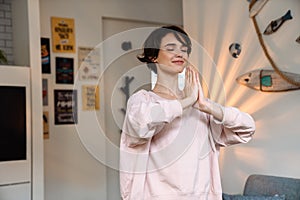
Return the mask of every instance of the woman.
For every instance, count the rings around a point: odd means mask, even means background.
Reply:
[[[166,26],[154,30],[145,41],[142,55],[138,56],[139,60],[146,63],[150,69],[157,73],[157,81],[152,91],[141,90],[132,95],[129,99],[120,142],[120,183],[122,199],[139,200],[191,200],[195,199],[222,200],[222,193],[218,159],[220,147],[240,143],[248,142],[255,130],[255,123],[251,116],[232,107],[224,107],[204,97],[199,80],[199,76],[195,68],[189,65],[187,60],[191,51],[191,42],[185,31],[175,26]],[[185,87],[183,91],[178,89],[178,73],[182,72],[186,69]]]

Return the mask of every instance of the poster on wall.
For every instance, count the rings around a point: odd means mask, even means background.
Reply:
[[[69,18],[51,17],[51,22],[52,42],[52,48],[53,52],[62,53],[75,53],[75,34],[74,23],[74,19]]]
[[[72,124],[77,124],[77,90],[54,90],[54,95],[55,115],[55,125]]]
[[[82,80],[93,80],[97,81],[99,79],[100,73],[100,55],[99,48],[94,49],[90,47],[79,47],[78,50],[78,67],[79,79]]]
[[[43,138],[45,139],[49,139],[49,113],[48,111],[44,111],[43,114]]]
[[[48,80],[46,79],[42,79],[42,92],[43,102],[43,106],[47,106],[48,104]]]
[[[83,85],[82,88],[82,110],[89,111],[94,110],[98,110],[100,109],[99,102],[99,89],[98,85]]]
[[[50,43],[49,38],[41,38],[41,61],[42,69],[42,73],[49,74],[51,73],[51,65],[50,48]]]
[[[56,58],[56,83],[61,84],[73,84],[74,82],[74,60],[73,58],[57,57]]]

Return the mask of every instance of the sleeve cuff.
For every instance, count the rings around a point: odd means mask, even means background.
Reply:
[[[224,106],[219,105],[221,110],[223,114],[223,117],[221,121],[215,118],[211,115],[211,119],[217,124],[223,124],[226,118],[225,115],[226,115],[225,108]]]

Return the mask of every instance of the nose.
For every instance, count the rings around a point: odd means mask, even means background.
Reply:
[[[179,49],[178,48],[175,52],[175,56],[178,57],[182,58],[183,56],[183,52]]]

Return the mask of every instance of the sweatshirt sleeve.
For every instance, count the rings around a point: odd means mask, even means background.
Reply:
[[[247,113],[243,112],[236,108],[232,107],[224,107],[222,108],[223,112],[223,119],[221,122],[215,119],[211,116],[210,117],[210,121],[212,133],[213,138],[216,143],[222,146],[227,146],[239,143],[247,143],[252,137],[255,131],[255,122],[253,118]]]
[[[182,116],[182,108],[180,103],[176,100],[169,100],[153,98],[146,90],[141,90],[130,97],[128,101],[126,115],[124,120],[123,129],[123,134],[126,134],[128,146],[136,145],[145,143],[148,139],[152,137],[157,133],[163,128],[165,124],[169,123],[177,117]]]

